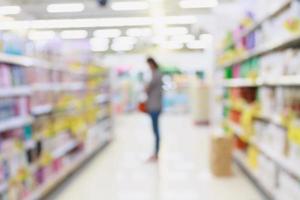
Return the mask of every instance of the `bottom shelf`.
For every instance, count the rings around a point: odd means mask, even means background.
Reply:
[[[72,174],[81,167],[85,165],[89,159],[90,159],[100,151],[105,148],[108,144],[109,142],[107,141],[96,147],[90,150],[83,153],[75,159],[72,165],[66,167],[54,176],[46,183],[41,186],[30,195],[26,200],[37,200],[42,199],[46,196],[57,187]]]
[[[262,182],[257,174],[252,170],[248,166],[245,159],[245,155],[241,152],[236,151],[235,153],[234,151],[234,160],[235,162],[240,168],[254,184],[262,193],[265,197],[266,199],[270,200],[274,200],[275,198],[274,193],[275,195],[275,191],[271,188],[262,183]]]

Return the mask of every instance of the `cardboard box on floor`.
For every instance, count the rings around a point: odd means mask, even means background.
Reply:
[[[232,137],[224,136],[212,136],[211,140],[210,161],[210,166],[212,174],[218,177],[224,177],[231,176],[232,174],[232,165],[233,161],[232,157],[233,145],[233,139]]]

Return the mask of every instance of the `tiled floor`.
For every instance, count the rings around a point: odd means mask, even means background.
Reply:
[[[146,163],[145,161],[152,151],[153,140],[147,116],[141,115],[133,114],[120,117],[116,120],[115,125],[116,139],[105,151],[101,153],[82,170],[68,181],[68,182],[50,197],[49,200],[128,200],[261,200],[263,199],[249,181],[236,169],[234,177],[220,179],[214,178],[209,172],[208,164],[209,136],[209,128],[194,127],[188,116],[179,116],[167,114],[162,118],[162,128],[163,142],[161,154],[161,159],[159,163]]]

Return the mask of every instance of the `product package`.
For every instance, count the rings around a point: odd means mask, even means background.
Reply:
[[[218,177],[231,176],[232,174],[232,162],[233,141],[232,137],[223,137],[213,136],[211,139],[210,161],[210,167],[213,174]]]

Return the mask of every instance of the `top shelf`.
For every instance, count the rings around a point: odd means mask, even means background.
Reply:
[[[277,42],[276,42],[263,48],[258,49],[254,50],[253,51],[248,53],[243,56],[232,61],[231,61],[219,66],[219,68],[225,68],[230,67],[248,60],[255,57],[264,55],[273,52],[289,48],[293,47],[298,46],[300,45],[300,35],[297,35],[281,41]]]
[[[253,32],[258,29],[267,21],[277,16],[281,13],[283,12],[290,7],[293,1],[294,0],[287,0],[281,5],[280,5],[275,9],[268,14],[263,18],[257,22],[252,25],[252,26],[247,29],[243,31],[240,38],[246,37],[247,36]],[[234,46],[236,44],[232,43],[225,48],[229,48]]]
[[[242,37],[244,37],[255,31],[255,30],[259,28],[267,21],[277,16],[283,12],[291,6],[293,0],[286,0],[283,4],[279,6],[256,23],[251,26],[247,31],[246,29],[242,35]]]
[[[13,55],[2,53],[0,53],[0,63],[5,63],[9,64],[22,66],[27,67],[37,67],[51,70],[55,70],[65,72],[67,72],[75,74],[80,74],[85,75],[86,73],[82,71],[78,71],[72,70],[66,68],[60,67],[53,67],[53,63],[40,59],[36,59],[31,57],[19,55]]]
[[[33,66],[37,64],[36,62],[37,61],[33,59],[25,56],[13,55],[8,54],[0,53],[0,62],[6,63],[9,64],[19,65],[29,67]]]

